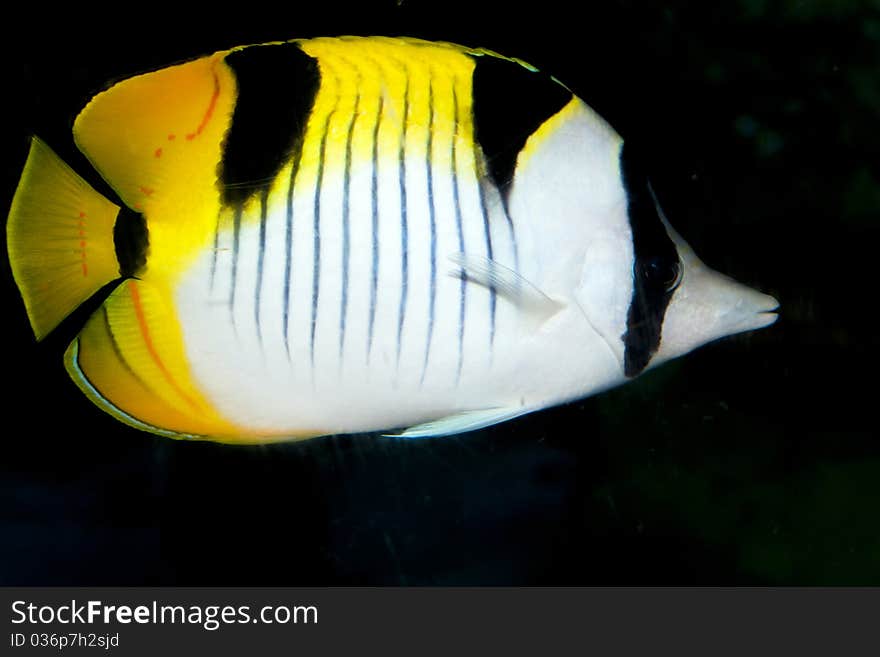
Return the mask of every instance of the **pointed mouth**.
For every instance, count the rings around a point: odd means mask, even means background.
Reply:
[[[780,305],[778,301],[772,297],[768,297],[768,300],[764,307],[757,310],[753,328],[757,329],[766,327],[776,322],[779,316],[778,312]]]
[[[769,297],[767,305],[763,308],[758,310],[759,315],[771,315],[778,318],[778,313],[780,306],[779,302],[773,297]]]
[[[741,296],[736,303],[725,315],[723,323],[726,327],[726,333],[730,334],[761,329],[771,325],[778,320],[779,302],[772,296],[750,291],[752,294]]]

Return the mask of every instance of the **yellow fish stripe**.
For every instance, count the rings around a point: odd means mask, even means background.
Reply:
[[[314,106],[304,149],[314,140],[328,140],[328,166],[340,166],[344,160],[345,141],[353,114],[352,158],[354,162],[370,159],[376,115],[380,115],[379,138],[380,158],[399,159],[401,141],[405,140],[406,154],[415,158],[425,158],[430,129],[434,141],[447,144],[456,133],[472,147],[473,134],[470,107],[470,84],[475,63],[464,48],[413,40],[322,38],[300,43],[303,51],[318,60],[322,76],[321,86]],[[322,121],[331,116],[325,136]],[[456,112],[453,95],[461,105]],[[448,149],[438,149],[438,153],[448,153]]]

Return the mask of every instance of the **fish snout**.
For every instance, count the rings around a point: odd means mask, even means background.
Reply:
[[[759,291],[701,264],[688,269],[680,286],[675,292],[667,310],[663,325],[660,347],[651,364],[656,364],[685,354],[707,343],[738,333],[760,329],[772,325],[778,318],[779,301],[772,296]]]
[[[772,296],[758,291],[723,275],[712,272],[724,280],[719,285],[717,318],[720,337],[746,331],[761,329],[771,325],[778,319],[779,301]]]

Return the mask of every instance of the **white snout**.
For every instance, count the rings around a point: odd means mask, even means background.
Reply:
[[[729,335],[766,327],[776,322],[779,303],[774,297],[757,291],[707,267],[694,258],[686,267],[681,285],[675,292],[667,309],[662,331],[660,347],[652,364],[682,355],[704,344]]]

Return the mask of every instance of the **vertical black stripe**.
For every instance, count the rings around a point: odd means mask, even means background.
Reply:
[[[427,368],[433,334],[436,296],[437,245],[436,240],[436,213],[434,197],[433,158],[434,107],[433,88],[429,69],[428,82],[428,100],[429,114],[426,144],[426,159],[425,163],[429,210],[430,236],[430,281],[428,322],[426,344],[422,370],[419,384],[423,383]]]
[[[222,212],[218,211],[215,226],[215,230],[213,246],[212,259],[210,271],[210,291],[213,291],[216,269],[216,264],[218,255],[219,245],[220,219],[221,213]]]
[[[258,342],[262,347],[262,338],[260,318],[261,294],[265,249],[267,214],[267,199],[269,191],[267,187],[262,192],[260,196],[260,214],[259,247],[257,264],[254,311],[254,316]]]
[[[627,377],[634,377],[643,371],[650,363],[660,344],[665,313],[674,293],[674,284],[680,270],[680,263],[677,249],[661,219],[659,206],[652,190],[643,164],[628,142],[624,142],[620,155],[620,166],[627,197],[627,210],[633,245],[633,293],[627,317],[627,329],[622,337],[624,344],[624,372]]]
[[[451,149],[451,159],[454,203],[459,252],[465,254],[465,246],[462,215],[460,201],[459,181],[457,167],[457,143],[459,132],[458,98],[455,87],[455,80],[453,80],[453,115],[454,131]],[[465,276],[461,275],[459,296],[458,357],[456,371],[456,385],[459,382],[463,363],[463,349],[465,322],[466,296],[466,287],[467,281]]]
[[[377,296],[379,258],[378,233],[378,136],[384,108],[384,99],[380,94],[376,120],[372,135],[372,167],[371,190],[371,201],[372,239],[371,244],[372,260],[370,290],[370,302],[368,324],[367,362],[369,363],[373,341],[375,316]]]
[[[232,70],[236,83],[236,100],[228,131],[223,140],[222,154],[218,169],[225,205],[243,203],[259,190],[268,189],[290,157],[291,153],[304,133],[320,83],[319,61],[303,52],[296,41],[252,46],[235,50],[227,55],[224,61]]]
[[[400,199],[401,225],[401,291],[398,320],[396,362],[399,363],[402,341],[402,332],[406,310],[408,289],[408,236],[407,213],[406,176],[406,140],[409,117],[409,78],[407,73],[404,94],[404,115],[399,153],[399,177]]]
[[[360,108],[360,93],[355,98],[355,105],[352,117],[348,124],[346,141],[343,188],[342,213],[342,281],[340,313],[339,355],[341,364],[345,337],[348,301],[349,264],[350,252],[350,177],[352,142],[355,122]],[[359,87],[359,76],[356,83]]]
[[[242,210],[241,204],[235,206],[233,218],[233,246],[231,276],[231,285],[229,299],[228,303],[233,328],[235,331],[234,310],[237,282],[237,272],[240,241],[240,234]]]
[[[507,221],[513,254],[514,271],[519,272],[519,262],[518,245],[517,243],[515,229],[512,218],[505,202],[502,206]],[[519,279],[517,279],[517,286],[519,283]]]
[[[289,362],[290,354],[288,330],[292,283],[293,223],[293,202],[296,176],[300,161],[302,144],[296,148],[289,179],[286,214],[285,255],[284,296],[283,302],[282,327],[285,348]]]
[[[479,194],[481,214],[483,221],[487,255],[489,260],[493,260],[493,251],[488,211],[485,196],[484,182],[480,178],[478,166],[475,170],[476,180]],[[496,315],[497,293],[494,286],[490,286],[490,347],[494,342],[495,327]],[[478,163],[479,152],[475,152],[474,157]]]
[[[321,263],[320,254],[321,245],[320,230],[321,206],[321,192],[323,181],[323,174],[326,150],[327,135],[330,121],[336,110],[336,106],[329,112],[322,127],[318,167],[316,177],[314,197],[313,252],[313,278],[311,308],[310,335],[310,362],[314,368],[314,346],[316,330],[318,301],[320,285],[320,267]],[[336,101],[338,105],[338,96]]]

